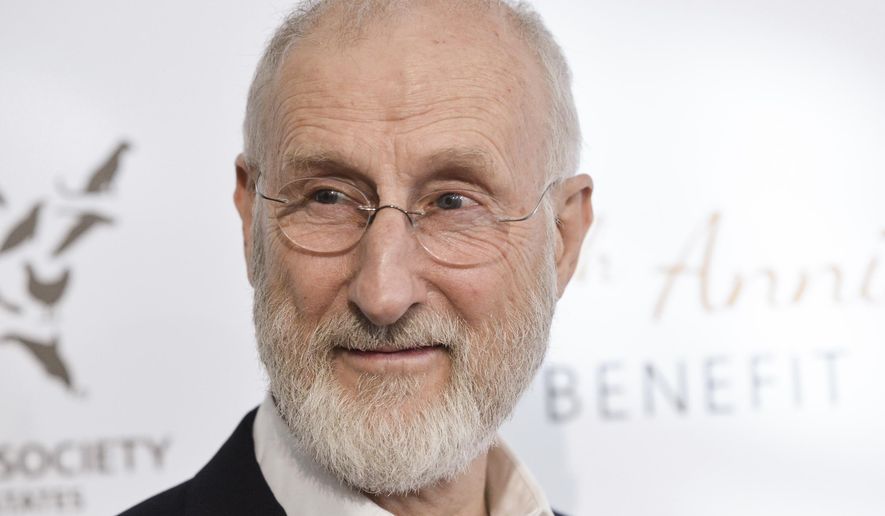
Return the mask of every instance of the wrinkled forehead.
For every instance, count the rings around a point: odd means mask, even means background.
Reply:
[[[487,11],[447,9],[436,4],[373,22],[355,38],[343,39],[335,32],[342,29],[338,23],[322,23],[288,52],[275,81],[272,133],[277,139],[273,146],[281,160],[287,150],[321,145],[315,140],[326,129],[339,135],[342,146],[359,143],[364,137],[391,144],[395,141],[408,141],[406,158],[420,159],[422,153],[435,156],[446,155],[446,147],[485,150],[493,163],[508,180],[536,185],[543,173],[541,163],[547,96],[541,69],[527,45],[516,34],[503,14]],[[342,153],[347,149],[323,149]]]
[[[419,1],[403,2],[401,10],[390,8],[360,22],[342,18],[354,13],[341,12],[343,7],[329,9],[292,48],[284,61],[281,76],[284,85],[286,80],[298,79],[297,74],[305,74],[305,79],[357,75],[362,78],[390,79],[389,73],[399,69],[404,75],[400,79],[412,76],[416,78],[436,70],[438,78],[461,72],[474,76],[477,71],[487,70],[491,73],[509,71],[521,88],[527,88],[523,83],[541,81],[540,70],[531,50],[519,35],[503,7],[481,1]],[[502,84],[502,89],[509,89],[514,84]],[[488,77],[498,80],[502,77]]]

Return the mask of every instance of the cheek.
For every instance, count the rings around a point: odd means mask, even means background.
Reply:
[[[485,268],[466,271],[458,270],[452,271],[440,284],[441,293],[446,297],[446,301],[451,304],[456,312],[472,326],[487,320],[490,315],[496,313],[503,299],[506,299],[506,293],[501,289],[500,276]]]
[[[500,318],[514,301],[522,298],[530,281],[536,281],[531,272],[530,262],[525,261],[532,258],[521,253],[512,253],[504,260],[490,265],[469,269],[451,269],[442,276],[437,284],[440,292],[452,306],[455,311],[472,327],[478,328]]]
[[[501,267],[506,270],[502,274],[507,275],[513,283],[520,285],[528,285],[530,281],[536,280],[535,276],[539,273],[541,265],[544,261],[544,253],[549,251],[548,237],[541,221],[536,219],[533,224],[516,227],[511,231]]]
[[[318,257],[302,254],[285,249],[278,261],[282,266],[278,276],[279,283],[305,319],[314,323],[318,321],[334,306],[346,307],[345,280],[346,260],[339,257]]]

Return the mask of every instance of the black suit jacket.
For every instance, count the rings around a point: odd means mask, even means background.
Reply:
[[[233,433],[207,465],[191,479],[151,498],[124,512],[119,516],[286,516],[285,512],[275,499],[261,472],[255,456],[252,430],[257,408],[245,416]]]
[[[257,408],[246,415],[230,437],[212,459],[191,479],[151,498],[124,512],[120,516],[285,516],[285,512],[275,499],[264,479],[255,457],[252,430]]]

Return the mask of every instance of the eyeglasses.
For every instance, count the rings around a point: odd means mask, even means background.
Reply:
[[[461,189],[451,189],[435,191],[422,196],[408,210],[393,204],[375,205],[364,192],[348,182],[337,178],[307,177],[288,182],[273,198],[255,189],[260,197],[273,203],[272,217],[276,219],[283,234],[297,247],[314,254],[335,254],[343,252],[356,245],[381,210],[389,208],[403,213],[408,219],[418,242],[432,257],[446,264],[456,266],[472,266],[489,263],[504,255],[509,231],[509,223],[524,221],[530,218],[538,211],[544,196],[557,181],[550,182],[543,191],[533,209],[523,216],[506,217],[493,197],[481,192]]]

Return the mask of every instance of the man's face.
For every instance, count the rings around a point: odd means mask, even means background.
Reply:
[[[256,296],[255,316],[260,349],[280,411],[301,442],[328,467],[356,487],[373,492],[399,492],[417,489],[427,482],[454,475],[487,446],[542,359],[557,289],[554,250],[559,239],[549,213],[543,210],[529,220],[512,224],[497,260],[474,267],[452,267],[433,258],[418,244],[408,219],[398,210],[380,210],[356,247],[334,256],[306,253],[288,242],[271,217],[271,206],[262,206],[253,222],[244,214]],[[539,67],[503,21],[488,17],[423,10],[388,24],[374,26],[356,42],[341,46],[322,26],[290,52],[279,74],[272,113],[275,155],[267,156],[257,188],[271,196],[295,177],[332,176],[358,185],[378,203],[406,207],[429,191],[470,189],[488,193],[514,217],[532,210],[545,185],[543,143],[546,101]]]

